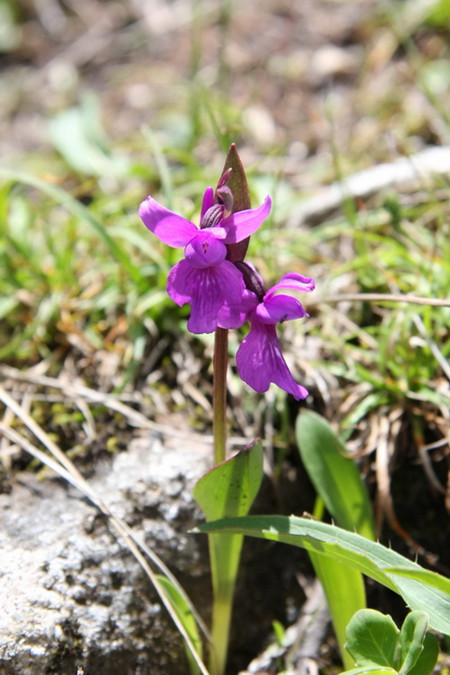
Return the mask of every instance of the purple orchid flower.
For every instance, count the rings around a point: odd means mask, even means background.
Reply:
[[[247,289],[239,306],[232,307],[224,306],[219,313],[219,325],[225,328],[240,321],[242,325],[246,318],[250,321],[251,327],[250,331],[241,344],[236,355],[236,363],[240,378],[258,392],[266,392],[272,382],[292,395],[298,400],[306,398],[308,390],[296,383],[283,357],[275,326],[278,323],[308,316],[301,303],[296,299],[285,294],[276,295],[277,290],[292,289],[307,292],[314,290],[315,284],[314,279],[294,273],[287,274],[265,293],[261,279],[254,269],[244,262],[240,267],[245,268],[244,275],[248,287],[253,288],[255,292]]]
[[[217,315],[223,305],[239,305],[245,290],[245,285],[242,272],[226,258],[228,245],[240,242],[254,233],[269,214],[271,207],[271,200],[268,196],[260,207],[233,213],[228,188],[224,187],[222,182],[218,187],[215,200],[213,187],[207,188],[203,198],[199,230],[193,223],[169,210],[149,196],[140,206],[139,215],[146,226],[164,243],[174,248],[185,247],[185,258],[175,265],[169,274],[167,288],[169,296],[180,306],[186,303],[191,303],[191,315],[188,322],[188,330],[193,333],[211,333],[217,328]]]

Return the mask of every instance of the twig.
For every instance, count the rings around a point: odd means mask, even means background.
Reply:
[[[404,303],[413,304],[426,305],[438,307],[450,307],[450,299],[429,298],[411,295],[374,293],[343,293],[339,294],[308,299],[308,307],[315,306],[321,304],[335,304],[341,302],[371,302],[375,303],[384,302]]]
[[[342,181],[322,188],[318,194],[308,199],[296,209],[293,210],[287,223],[287,227],[296,228],[305,223],[316,223],[340,208],[343,201],[349,198],[359,198],[364,199],[385,189],[416,181],[423,181],[434,176],[446,176],[450,174],[450,147],[436,147],[432,146],[409,157],[402,157],[390,163],[383,163],[356,173],[346,178]]]
[[[148,419],[145,415],[119,400],[114,395],[92,389],[83,385],[71,383],[55,378],[19,370],[7,365],[0,365],[0,373],[3,377],[18,381],[27,382],[40,386],[56,389],[62,392],[67,398],[71,397],[77,402],[80,398],[91,402],[100,404],[124,416],[129,423],[141,429],[147,429],[157,433],[185,440],[190,439],[200,443],[212,444],[212,434],[197,434],[184,430],[178,430],[168,425],[161,424]],[[233,437],[229,439],[231,447],[247,446],[249,440]]]

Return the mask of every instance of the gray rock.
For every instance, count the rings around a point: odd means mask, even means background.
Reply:
[[[185,674],[187,670],[182,641],[143,572],[124,544],[115,537],[105,518],[74,488],[53,477],[39,482],[34,475],[26,475],[26,480],[14,486],[11,494],[0,495],[0,673],[17,675],[56,674],[76,675],[78,668],[87,675]],[[209,591],[206,539],[189,534],[188,530],[201,520],[201,515],[191,496],[192,485],[208,468],[210,457],[209,448],[204,443],[188,447],[184,440],[173,447],[164,446],[159,438],[146,435],[131,442],[129,449],[99,467],[90,483],[113,512],[125,520],[167,564],[184,585],[189,584],[207,604]]]

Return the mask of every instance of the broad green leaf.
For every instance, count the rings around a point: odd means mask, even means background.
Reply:
[[[202,509],[208,521],[226,517],[244,516],[248,513],[261,484],[263,472],[262,451],[262,443],[257,443],[249,449],[241,451],[230,459],[216,466],[199,480],[193,489],[193,496]],[[210,536],[211,571],[214,587],[222,587],[228,590],[235,582],[243,539],[241,535],[232,534],[225,536]]]
[[[428,618],[426,612],[413,611],[408,614],[402,626],[400,634],[401,660],[399,674],[406,674],[416,663],[423,649],[423,644],[427,630],[428,624]]]
[[[366,606],[366,597],[362,574],[358,571],[335,561],[320,554],[309,551],[309,556],[316,574],[322,585],[338,643],[344,667],[349,668],[354,665],[354,661],[345,647],[346,637],[346,627],[352,616],[359,610]]]
[[[347,627],[347,638],[346,647],[359,666],[368,666],[386,667],[397,669],[399,649],[399,630],[390,616],[371,609],[362,609],[353,616]]]
[[[0,297],[0,320],[7,316],[16,308],[19,303],[17,298],[13,296],[7,297]]]
[[[302,411],[296,421],[296,438],[302,460],[310,478],[318,493],[322,498],[328,511],[340,527],[355,531],[368,538],[374,540],[375,536],[371,507],[367,492],[355,463],[349,456],[345,447],[326,420],[314,412],[308,411]]]
[[[434,634],[427,632],[424,639],[423,648],[414,666],[407,671],[408,675],[428,675],[433,672],[435,666],[439,655],[439,643],[437,638]]]
[[[424,569],[416,570],[411,570],[410,568],[398,566],[399,567],[394,567],[385,569],[385,572],[389,572],[393,576],[413,577],[424,582],[427,585],[450,595],[450,579],[444,577],[436,572]]]
[[[262,444],[258,442],[238,453],[230,459],[216,466],[199,480],[193,489],[193,496],[204,512],[207,520],[226,517],[243,516],[247,514],[259,490],[263,475],[263,461]],[[212,626],[212,638],[214,647],[212,672],[221,673],[226,661],[226,655],[233,597],[243,539],[240,533],[214,534],[209,536],[209,547],[214,598]]]
[[[374,530],[370,504],[366,490],[355,463],[348,455],[344,446],[325,419],[313,412],[303,410],[297,418],[296,429],[297,444],[303,463],[311,480],[329,512],[340,526],[374,539]],[[346,629],[348,623],[357,611],[366,607],[366,599],[363,579],[361,573],[328,558],[310,551],[309,554],[317,576],[323,586],[344,665],[347,669],[354,664],[345,649]]]
[[[426,19],[426,23],[438,28],[442,28],[443,30],[447,30],[450,22],[450,8],[448,0],[437,0],[429,5],[424,3],[424,7],[428,8],[429,13]]]
[[[420,577],[423,568],[392,550],[376,542],[371,541],[355,533],[344,530],[333,525],[317,522],[305,518],[281,516],[252,516],[243,518],[234,518],[202,525],[196,531],[211,532],[235,533],[282,542],[317,552],[334,559],[359,571],[398,593],[410,608],[425,611],[428,615],[430,628],[450,636],[450,595],[423,581]],[[405,567],[419,572],[418,578],[393,575],[385,570],[393,567]]]
[[[262,463],[263,458],[261,442],[256,442],[248,448],[239,452],[228,460],[214,467],[207,473],[199,479],[193,490],[194,497],[204,512],[207,520],[228,517],[241,516],[247,514],[259,490],[263,476]]]

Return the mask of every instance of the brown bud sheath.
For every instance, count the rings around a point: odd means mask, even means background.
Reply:
[[[245,171],[237,151],[235,143],[230,145],[219,182],[221,184],[222,177],[231,169],[226,182],[227,187],[231,190],[233,197],[233,212],[251,209],[249,190]],[[227,245],[228,253],[226,258],[232,262],[244,260],[247,250],[250,237],[240,242]]]

